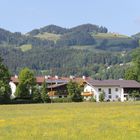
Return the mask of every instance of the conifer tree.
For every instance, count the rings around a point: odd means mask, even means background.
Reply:
[[[9,85],[10,79],[10,75],[8,70],[6,66],[2,63],[2,59],[0,57],[0,103],[2,103],[8,101],[10,98],[11,90]]]
[[[47,86],[46,81],[44,81],[41,92],[41,98],[44,103],[50,103],[51,101],[51,100],[48,94]]]

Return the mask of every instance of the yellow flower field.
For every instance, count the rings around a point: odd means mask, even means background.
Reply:
[[[0,105],[0,140],[140,140],[140,102],[134,102],[126,103],[77,103],[43,104],[19,105]]]

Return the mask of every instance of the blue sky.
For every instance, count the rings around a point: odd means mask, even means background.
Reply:
[[[12,31],[12,32],[19,31],[23,33],[30,31],[35,28],[39,28],[50,24],[54,24],[60,26],[69,28],[72,27],[82,24],[88,23],[100,25],[107,27],[111,32],[115,32],[123,34],[131,35],[140,32],[140,0],[0,0],[0,6],[1,4],[0,13],[0,27]]]

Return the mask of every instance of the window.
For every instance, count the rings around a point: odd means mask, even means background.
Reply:
[[[108,89],[108,94],[111,94],[111,88]]]
[[[118,89],[118,88],[116,88],[115,90],[117,93]]]
[[[101,88],[98,88],[98,92],[101,92]]]
[[[59,97],[60,98],[62,98],[61,94]]]
[[[124,95],[124,97],[127,97],[129,95]]]
[[[110,95],[107,97],[110,99],[113,97]]]

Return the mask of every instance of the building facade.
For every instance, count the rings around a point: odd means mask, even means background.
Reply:
[[[84,92],[81,94],[83,95],[85,100],[91,100],[89,99],[94,98],[98,103],[99,101],[99,97],[102,92],[105,96],[105,101],[123,101],[121,102],[128,100],[129,98],[129,93],[134,90],[140,91],[140,84],[137,82],[133,80],[89,80],[91,81],[86,81],[86,83],[84,87]]]

